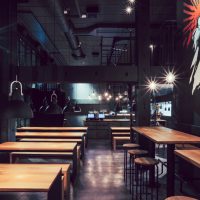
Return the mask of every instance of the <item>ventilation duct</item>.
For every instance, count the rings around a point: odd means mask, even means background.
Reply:
[[[57,22],[55,23],[58,23],[62,31],[64,32],[67,39],[69,43],[70,47],[72,50],[72,56],[76,59],[84,58],[85,56],[83,52],[79,41],[77,36],[74,35],[74,27],[71,21],[70,20],[66,20],[63,12],[62,5],[62,0],[47,0],[49,5],[52,12],[53,13],[55,12]]]

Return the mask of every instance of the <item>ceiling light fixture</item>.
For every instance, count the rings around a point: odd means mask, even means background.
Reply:
[[[132,8],[131,6],[127,6],[125,10],[127,14],[131,14],[133,9]]]
[[[87,18],[87,14],[82,14],[81,17],[82,19],[86,19]]]
[[[130,4],[134,4],[135,2],[135,0],[128,0],[128,1]]]

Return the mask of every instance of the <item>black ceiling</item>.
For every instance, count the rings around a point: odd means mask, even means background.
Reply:
[[[128,4],[127,0],[122,1],[122,0],[71,0],[66,1],[62,0],[29,0],[28,2],[18,4],[18,23],[26,27],[34,39],[38,41],[55,60],[58,65],[74,65],[78,66],[91,65],[99,65],[116,64],[120,62],[121,56],[129,50],[129,39],[134,37],[135,12],[129,15],[125,14],[125,8]],[[158,28],[167,21],[176,20],[176,1],[172,0],[150,0],[150,20],[152,25],[156,24]],[[159,34],[159,28],[155,30],[152,27],[152,36],[158,34]],[[81,18],[81,14],[87,14],[87,18]],[[67,10],[68,14],[64,14],[64,10]]]

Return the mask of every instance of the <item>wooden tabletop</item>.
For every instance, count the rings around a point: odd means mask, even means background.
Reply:
[[[64,139],[50,138],[51,139],[47,138],[22,138],[24,139],[20,139],[19,141],[24,142],[82,142],[82,140],[80,139]]]
[[[76,146],[78,144],[76,143],[69,143],[47,142],[11,142],[7,142],[0,144],[0,151],[32,151],[53,152],[72,152]]]
[[[200,168],[200,149],[198,150],[175,150],[175,154],[179,156],[185,160],[191,163],[197,167]]]
[[[154,142],[156,143],[165,144],[176,144],[193,143],[200,143],[200,137],[189,134],[179,131],[171,129],[165,127],[161,127],[157,126],[158,127],[132,127],[133,130],[142,135],[148,138]]]
[[[112,131],[130,131],[130,127],[110,127]]]
[[[83,137],[86,134],[83,132],[16,132],[16,137],[19,138],[37,138],[35,137],[40,138],[79,138],[79,139]]]
[[[85,131],[83,132],[87,131],[87,127],[21,127],[16,129],[19,131],[35,131],[33,130],[37,131],[35,130],[40,131],[49,131],[47,130],[52,131]]]
[[[0,192],[17,192],[21,191],[26,192],[48,192],[52,185],[52,184],[60,172],[61,171],[61,167],[57,166],[45,165],[42,166],[41,164],[37,165],[27,164],[23,165],[19,164],[0,164]]]

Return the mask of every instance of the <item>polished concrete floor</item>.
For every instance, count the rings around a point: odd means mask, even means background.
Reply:
[[[130,200],[131,198],[128,188],[125,187],[123,176],[123,150],[111,151],[110,146],[110,142],[105,140],[90,140],[86,153],[85,158],[82,162],[80,172],[77,178],[75,185],[71,186],[70,196],[70,200]],[[46,200],[46,194],[38,193],[30,193],[10,194],[6,193],[4,194],[0,194],[0,200]],[[164,167],[163,174],[159,176],[160,187],[159,188],[159,200],[164,200],[166,196],[166,170]],[[165,161],[165,154],[162,148],[157,154],[157,158]],[[184,192],[191,194],[196,194],[188,185],[184,185]],[[176,181],[176,187],[177,189],[176,194],[181,194],[179,191],[179,185]],[[161,164],[159,167],[159,172],[161,172]]]

